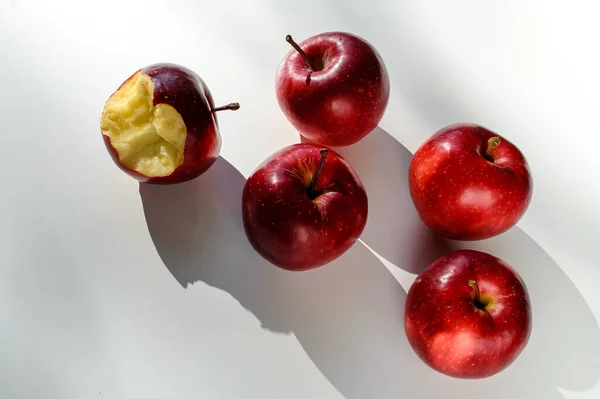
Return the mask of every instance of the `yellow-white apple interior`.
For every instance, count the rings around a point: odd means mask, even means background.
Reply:
[[[127,167],[149,177],[169,176],[183,161],[186,136],[186,126],[181,116],[172,106],[165,104],[153,105],[153,99],[154,87],[151,79],[148,75],[138,72],[110,97],[105,105],[101,120],[102,133],[110,138],[110,142],[117,152],[121,163]]]

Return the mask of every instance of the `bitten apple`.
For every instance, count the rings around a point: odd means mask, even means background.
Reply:
[[[528,208],[532,194],[533,184],[528,163],[519,149],[507,139],[483,127],[472,124],[455,124],[442,129],[425,142],[415,153],[409,168],[409,187],[412,200],[423,222],[444,237],[459,240],[477,240],[489,238],[505,232],[516,224]]]
[[[390,91],[390,84],[388,74],[382,58],[373,46],[360,37],[345,32],[330,32],[314,36],[298,44],[289,35],[285,38],[294,48],[283,58],[276,75],[276,93],[279,105],[286,117],[300,133],[311,141],[326,146],[346,146],[357,142],[374,129],[382,118],[388,103]]]
[[[439,258],[420,274],[409,289],[405,306],[405,330],[409,343],[419,357],[432,368],[444,374],[458,378],[484,378],[500,372],[511,364],[525,348],[530,336],[532,325],[532,318],[529,295],[526,286],[516,271],[502,260],[487,253],[471,250],[458,250]]]
[[[158,184],[171,184],[183,182],[198,177],[212,165],[218,156],[221,148],[221,140],[215,112],[226,109],[236,110],[240,104],[234,103],[215,109],[211,93],[205,83],[194,71],[176,64],[162,63],[148,66],[137,71],[122,84],[110,97],[105,104],[101,119],[101,132],[106,146],[117,166],[127,174],[142,182]]]
[[[250,243],[259,254],[275,265],[284,269],[296,271],[310,269],[325,265],[343,254],[356,242],[365,227],[368,211],[368,201],[366,192],[358,176],[348,163],[336,152],[314,144],[295,144],[280,150],[264,161],[249,178],[244,186],[242,199],[244,228]]]

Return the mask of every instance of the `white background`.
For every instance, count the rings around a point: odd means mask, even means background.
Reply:
[[[482,398],[600,398],[600,267],[597,256],[600,234],[600,158],[598,154],[600,66],[597,48],[599,7],[597,1],[322,1],[272,1],[115,0],[94,1],[0,0],[0,157],[3,169],[0,179],[0,399],[167,398]],[[330,30],[350,31],[370,41],[385,59],[392,85],[389,107],[380,127],[360,143],[341,151],[357,170],[369,192],[371,215],[362,239],[346,255],[320,270],[298,274],[286,273],[267,264],[251,250],[240,227],[240,196],[244,180],[267,155],[299,139],[277,106],[274,91],[275,70],[289,48],[283,37],[289,33],[299,40]],[[419,270],[434,258],[458,246],[482,249],[506,259],[520,271],[529,288],[534,310],[534,329],[528,347],[511,367],[490,379],[475,381],[449,379],[429,369],[410,351],[402,327],[404,295]],[[125,78],[142,66],[167,60],[193,68],[206,80],[218,104],[240,101],[241,110],[218,115],[223,139],[222,157],[206,174],[193,182],[171,187],[141,186],[114,166],[102,143],[98,125],[103,103]],[[518,227],[495,239],[464,245],[443,242],[424,229],[411,206],[405,176],[412,152],[435,130],[460,120],[483,124],[515,142],[528,157],[536,186],[531,206]]]

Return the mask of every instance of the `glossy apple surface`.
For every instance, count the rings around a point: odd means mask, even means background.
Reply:
[[[410,344],[418,356],[432,368],[444,374],[458,378],[484,378],[497,373],[509,366],[525,348],[530,336],[532,325],[532,318],[529,295],[526,286],[515,270],[502,260],[484,252],[469,250],[458,250],[450,253],[438,259],[419,275],[409,290],[405,307],[405,331]]]
[[[361,38],[351,34],[342,32],[330,32],[317,35],[297,44],[288,36],[287,40],[295,46],[283,59],[276,74],[276,96],[281,109],[287,118],[300,133],[311,141],[326,146],[346,146],[357,142],[373,130],[382,118],[389,100],[390,86],[388,74],[382,58],[373,46]]]
[[[224,109],[237,109],[239,104],[231,104],[225,107],[215,108],[211,93],[202,79],[192,70],[176,64],[161,63],[148,66],[137,71],[120,86],[105,103],[101,119],[101,130],[105,145],[117,166],[127,174],[142,182],[158,184],[173,184],[190,180],[200,175],[212,165],[218,156],[221,148],[221,139],[215,112]]]
[[[368,211],[368,201],[366,192],[358,176],[347,162],[337,153],[314,144],[296,144],[280,150],[263,162],[248,179],[244,187],[242,200],[244,229],[250,242],[256,251],[273,264],[287,270],[305,270],[325,265],[343,254],[356,242],[365,227]]]
[[[444,237],[459,240],[477,240],[489,238],[502,233],[514,226],[526,212],[532,196],[533,183],[528,164],[524,156],[516,146],[505,138],[481,126],[470,124],[455,124],[440,130],[425,142],[415,153],[409,168],[409,187],[412,200],[423,222]]]

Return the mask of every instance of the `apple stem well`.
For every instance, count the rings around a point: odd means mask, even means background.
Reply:
[[[491,305],[491,299],[481,295],[478,283],[474,280],[469,280],[469,286],[473,288],[474,297],[473,300],[474,306],[478,309],[484,311],[488,310]]]
[[[494,157],[494,152],[501,142],[501,138],[497,136],[495,136],[488,139],[487,144],[486,154],[485,154],[487,159],[492,161],[493,163]]]
[[[320,152],[321,157],[319,166],[316,173],[312,178],[307,189],[307,193],[312,200],[318,197],[319,193],[314,190],[315,187],[324,167],[326,159],[328,153],[328,149],[322,148]]]
[[[314,58],[309,57],[299,45],[293,40],[292,35],[286,35],[286,40],[302,57],[305,61],[311,68],[314,71],[320,71],[324,68],[324,64],[322,60],[318,58]]]
[[[219,107],[214,108],[210,111],[213,112],[217,112],[225,110],[238,110],[240,107],[239,103],[232,103]]]

